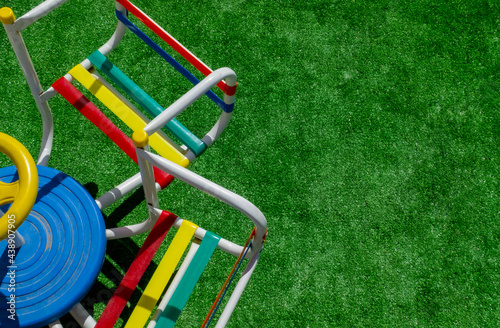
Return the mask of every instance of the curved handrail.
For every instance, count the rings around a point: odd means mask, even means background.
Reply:
[[[163,127],[166,123],[170,121],[186,109],[190,105],[225,78],[227,86],[231,87],[235,86],[237,82],[237,77],[234,71],[226,67],[214,71],[197,84],[185,94],[167,108],[159,115],[151,121],[144,129],[147,134],[151,135]],[[201,140],[205,143],[207,147],[211,145],[223,131],[227,126],[232,115],[232,112],[222,111],[218,120],[212,128]],[[224,103],[228,105],[233,105],[235,101],[235,95],[228,96],[224,93]],[[193,160],[197,156],[191,151],[185,153],[189,160]]]
[[[153,165],[172,175],[176,178],[214,197],[234,208],[239,211],[250,219],[256,227],[254,245],[252,253],[260,251],[267,229],[267,221],[264,215],[256,206],[246,199],[203,177],[164,158],[158,155],[152,153],[141,148],[136,148],[138,156],[144,159]]]
[[[150,122],[144,129],[147,134],[151,135],[163,127],[166,123],[170,121],[182,112],[190,105],[218,83],[219,82],[225,79],[228,86],[232,87],[236,85],[237,77],[233,70],[229,68],[220,68],[210,74],[180,98],[171,105],[163,112]],[[234,104],[234,96],[224,96],[224,102],[229,105]]]

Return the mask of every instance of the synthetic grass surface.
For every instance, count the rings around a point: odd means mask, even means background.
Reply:
[[[500,6],[494,1],[213,1],[171,2],[142,0],[134,2],[213,69],[228,65],[238,74],[239,84],[234,117],[219,141],[189,168],[250,200],[262,210],[269,222],[269,234],[260,263],[230,322],[230,327],[414,327],[478,327],[497,326],[499,318],[499,152],[500,119],[499,32]],[[45,88],[107,40],[115,25],[112,1],[71,1],[22,33]],[[136,171],[135,166],[59,97],[51,101],[56,126],[54,151],[49,165],[66,172],[99,195]],[[36,157],[41,135],[40,119],[5,33],[0,33],[1,80],[0,85],[0,130],[21,140]],[[160,103],[168,104],[190,86],[130,33],[110,58]],[[209,229],[242,243],[250,226],[243,217],[177,181],[162,194],[162,206]],[[131,259],[123,254],[136,252],[143,236],[126,243],[113,242],[97,291],[115,282]],[[141,220],[146,210],[138,192],[119,206],[106,211],[110,223],[119,225]],[[180,120],[200,136],[219,113],[208,101],[195,106]],[[196,296],[183,323],[188,326],[203,316],[208,301]],[[3,1],[19,15],[39,1]],[[227,273],[211,268],[206,285],[222,281]],[[221,268],[230,266],[230,260],[221,259]],[[97,302],[96,312],[102,311],[102,303]]]

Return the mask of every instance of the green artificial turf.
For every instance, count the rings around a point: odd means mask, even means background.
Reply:
[[[267,216],[269,233],[259,264],[228,326],[234,327],[496,327],[500,319],[499,209],[500,63],[499,3],[492,1],[399,1],[393,0],[371,1],[176,1],[142,0],[134,2],[213,69],[228,66],[238,74],[237,101],[232,121],[218,141],[190,166],[193,171],[249,199]],[[72,0],[22,33],[45,88],[107,40],[115,26],[112,1]],[[69,105],[57,96],[50,104],[54,112],[55,130],[54,149],[50,165],[70,174],[98,196],[137,171],[135,166]],[[0,130],[21,140],[36,157],[41,135],[41,121],[5,33],[0,33]],[[130,33],[109,58],[159,102],[168,105],[191,86]],[[251,226],[244,217],[213,199],[176,181],[161,194],[160,205],[217,233],[243,244]],[[97,316],[110,296],[104,291],[115,286],[145,236],[126,241],[111,241],[102,276],[93,291],[101,294],[94,307]],[[211,302],[203,292],[215,294],[233,261],[221,256],[207,272],[203,290],[196,290],[181,323],[189,327],[202,319]],[[147,211],[139,191],[119,205],[104,211],[111,226],[141,221]],[[206,98],[178,118],[200,136],[218,116],[218,110]],[[40,1],[2,1],[20,15]],[[8,165],[2,156],[0,166]]]

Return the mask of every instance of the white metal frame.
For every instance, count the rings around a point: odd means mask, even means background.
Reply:
[[[151,153],[148,146],[142,148],[136,147],[139,162],[140,172],[120,184],[97,199],[96,202],[101,210],[108,206],[143,184],[149,210],[148,218],[144,221],[134,225],[106,230],[107,239],[123,238],[145,232],[151,229],[160,215],[157,193],[161,188],[155,183],[152,168],[153,164],[182,181],[213,196],[239,211],[249,218],[256,227],[251,251],[247,253],[248,263],[216,326],[224,327],[233,311],[257,264],[267,228],[267,222],[261,211],[246,199],[160,156]],[[68,0],[46,0],[10,24],[3,24],[42,118],[43,134],[37,164],[47,166],[52,149],[54,125],[51,110],[47,102],[58,93],[51,87],[44,92],[20,32],[66,2]],[[236,75],[230,68],[222,68],[213,72],[190,90],[149,123],[143,130],[150,136],[154,133],[161,133],[159,130],[220,81],[224,79],[229,87],[236,86]],[[211,145],[227,126],[232,114],[223,111],[215,125],[202,139],[207,146]],[[119,44],[128,28],[119,21],[113,36],[98,50],[106,56]],[[96,322],[81,304],[77,304],[70,312],[80,325],[85,328],[93,328]],[[218,248],[226,252],[237,256],[242,252],[243,247],[221,237]],[[175,288],[196,249],[196,244],[194,243],[174,280],[171,290]],[[160,304],[154,318],[148,327],[153,327],[160,312],[165,308],[171,293],[167,292]],[[195,237],[202,239],[207,231],[199,227],[195,233]],[[234,103],[234,96],[224,95],[224,102],[229,105]],[[85,69],[90,69],[92,64],[86,59],[80,63]],[[190,151],[186,151],[186,157],[192,161],[196,156]],[[57,321],[48,326],[55,328],[62,328],[61,322]],[[117,10],[126,14],[126,10],[115,1]],[[178,228],[183,221],[179,217],[174,224]],[[73,78],[69,73],[64,77],[71,82]]]
[[[65,3],[68,0],[47,0],[17,19],[14,23],[3,25],[22,69],[42,119],[43,133],[37,165],[47,166],[52,149],[54,132],[53,117],[48,101],[59,93],[52,86],[44,91],[21,34],[23,30],[38,20]],[[141,185],[142,181],[137,179],[136,174],[103,195],[96,202],[102,210]],[[212,145],[229,123],[232,113],[221,111],[220,117],[213,127],[201,140],[208,146]],[[125,25],[118,21],[115,31],[109,40],[98,49],[103,55],[108,55],[121,41],[127,29]],[[195,154],[182,145],[181,147],[187,158],[192,161],[196,158]],[[93,65],[86,59],[79,63],[86,69],[90,69]],[[234,96],[225,96],[223,101],[227,104],[234,104]],[[115,1],[115,8],[126,15],[126,9]],[[116,234],[112,231],[108,231],[107,235],[111,238],[116,238],[123,233],[123,228],[121,234]],[[64,76],[68,81],[72,82],[73,78],[69,73]],[[137,229],[133,227],[128,232],[133,233]],[[132,109],[139,113],[132,105]],[[141,232],[146,231],[140,228]]]

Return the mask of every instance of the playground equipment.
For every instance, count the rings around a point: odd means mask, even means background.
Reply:
[[[236,75],[230,68],[223,68],[213,71],[138,8],[127,0],[116,0],[117,27],[110,40],[55,82],[46,91],[42,88],[20,32],[67,1],[48,0],[17,19],[10,8],[0,8],[0,17],[22,69],[42,118],[43,136],[36,165],[25,147],[7,134],[0,134],[0,150],[14,162],[14,166],[0,169],[0,229],[0,276],[2,280],[0,294],[5,300],[0,306],[0,327],[63,327],[57,319],[69,312],[82,327],[113,327],[117,321],[149,264],[171,228],[177,231],[124,327],[173,327],[216,248],[238,257],[226,281],[221,283],[221,293],[210,296],[216,300],[203,323],[194,323],[206,327],[216,318],[215,313],[243,261],[248,260],[246,267],[217,321],[216,327],[225,327],[257,264],[267,230],[266,220],[258,208],[242,197],[186,169],[190,162],[202,154],[217,138],[227,126],[233,110],[236,88]],[[95,200],[78,182],[62,172],[47,166],[51,152],[54,126],[48,101],[59,93],[139,165],[139,173],[124,181],[118,181],[116,187]],[[255,227],[243,247],[160,208],[157,192],[171,183],[174,177],[213,196],[247,216]],[[158,103],[106,57],[119,44],[126,30],[131,31],[195,85],[166,109]],[[147,237],[101,316],[94,319],[79,302],[89,292],[99,273],[106,252],[106,240],[129,237],[148,232]],[[149,214],[144,221],[123,227],[107,227],[100,211],[140,186],[144,189]],[[204,137],[198,138],[175,118],[202,95],[206,95],[222,110],[218,121]],[[200,81],[128,19],[129,12],[207,77]],[[72,84],[75,79],[134,132],[131,139],[122,131]],[[130,98],[154,118],[150,119],[131,104]],[[178,145],[161,130],[165,127],[183,145]],[[123,91],[124,96],[96,71],[104,74]],[[216,86],[224,92],[223,100],[210,90]]]
[[[55,169],[41,166],[37,168],[31,156],[23,145],[8,135],[0,133],[0,150],[11,158],[15,166],[0,169],[0,185],[2,197],[0,204],[13,203],[0,220],[1,238],[6,240],[0,243],[0,275],[3,279],[0,292],[5,298],[1,322],[1,327],[37,327],[39,322],[47,324],[67,313],[86,295],[97,277],[104,259],[106,246],[105,227],[102,215],[94,200],[83,187],[70,177]],[[19,315],[19,326],[13,319]],[[19,179],[15,178],[18,171]]]

